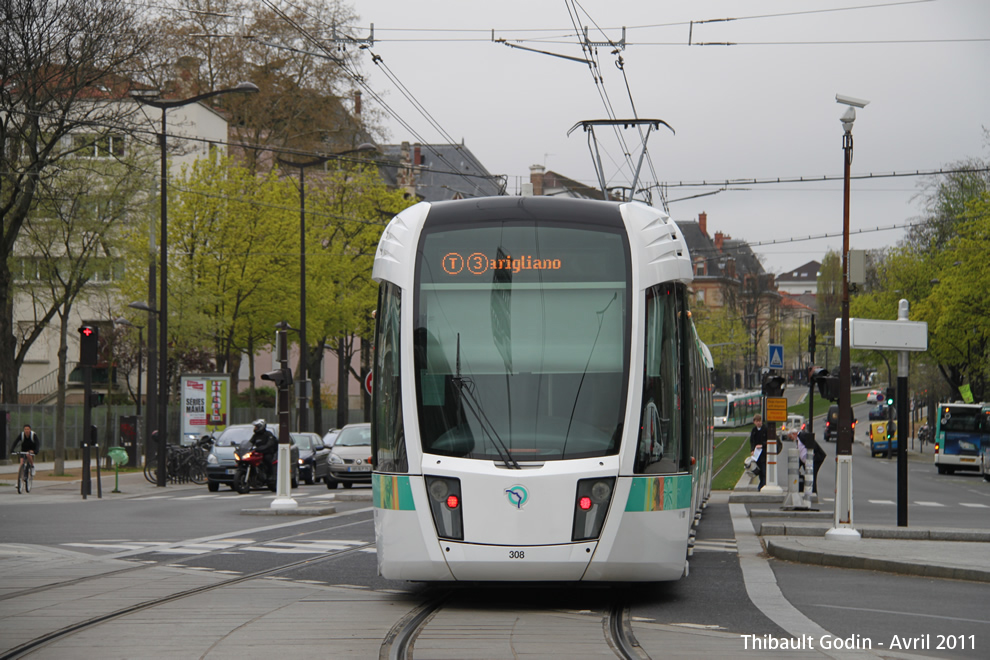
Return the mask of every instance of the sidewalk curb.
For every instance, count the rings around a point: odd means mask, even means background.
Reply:
[[[990,530],[977,530],[953,528],[935,529],[877,526],[856,526],[857,530],[863,539],[895,540],[945,541],[990,543]],[[807,536],[822,537],[831,526],[804,522],[764,522],[760,527],[760,536]]]
[[[247,509],[241,509],[241,515],[266,516],[321,516],[334,514],[338,511],[335,506],[299,506],[299,507],[288,509],[273,509],[271,508]]]
[[[931,578],[952,579],[990,583],[990,572],[978,569],[960,568],[916,563],[876,557],[867,557],[794,547],[771,539],[766,539],[767,554],[779,559],[812,565],[869,570]],[[840,541],[836,543],[850,543],[854,541]]]

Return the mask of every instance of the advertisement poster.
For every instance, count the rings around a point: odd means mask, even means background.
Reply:
[[[230,389],[230,376],[225,374],[191,374],[181,376],[182,406],[182,432],[184,437],[198,437],[211,433],[218,434],[226,428],[229,419]]]

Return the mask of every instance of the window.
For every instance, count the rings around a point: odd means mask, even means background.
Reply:
[[[124,156],[124,136],[113,134],[102,135],[90,134],[73,134],[72,140],[74,155],[80,158],[108,158],[112,157],[119,158]]]
[[[435,228],[424,231],[418,264],[413,333],[420,426],[424,452],[490,461],[549,461],[616,454],[621,436],[626,387],[630,286],[628,247],[624,235],[617,226],[572,223],[561,221],[497,221],[464,229]]]
[[[670,284],[654,286],[646,292],[644,381],[642,399],[639,442],[634,469],[636,473],[657,474],[669,474],[686,470],[687,453],[684,449],[688,419],[682,420],[682,415],[690,416],[690,403],[684,400],[688,382],[688,370],[683,366],[684,344],[684,328],[687,321],[683,300],[683,288]]]
[[[376,472],[408,472],[408,467],[402,413],[402,395],[400,362],[401,288],[387,281],[381,283],[376,317],[375,354],[373,385],[372,453]]]

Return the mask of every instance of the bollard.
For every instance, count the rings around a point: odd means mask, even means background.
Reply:
[[[813,451],[807,451],[804,463],[804,472],[805,476],[803,497],[809,508],[815,500],[813,492],[814,482],[815,476],[813,466]]]
[[[765,480],[765,485],[761,492],[773,494],[784,493],[778,482],[777,467],[777,459],[780,443],[774,434],[768,433],[768,440],[763,452],[766,454],[766,464],[767,472]]]
[[[792,448],[787,450],[787,460],[788,494],[781,508],[796,509],[807,509],[809,505],[798,488],[799,484],[799,449]]]

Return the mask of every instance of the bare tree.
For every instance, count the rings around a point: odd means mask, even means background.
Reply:
[[[132,66],[147,45],[147,36],[154,31],[143,26],[133,4],[122,0],[4,0],[0,6],[0,197],[0,372],[0,402],[17,401],[18,375],[29,348],[59,309],[54,305],[18,333],[13,320],[13,283],[11,264],[18,239],[34,209],[41,187],[58,178],[61,161],[109,140],[129,124],[134,104],[110,102],[127,94]],[[88,138],[78,141],[71,136],[82,133]]]

